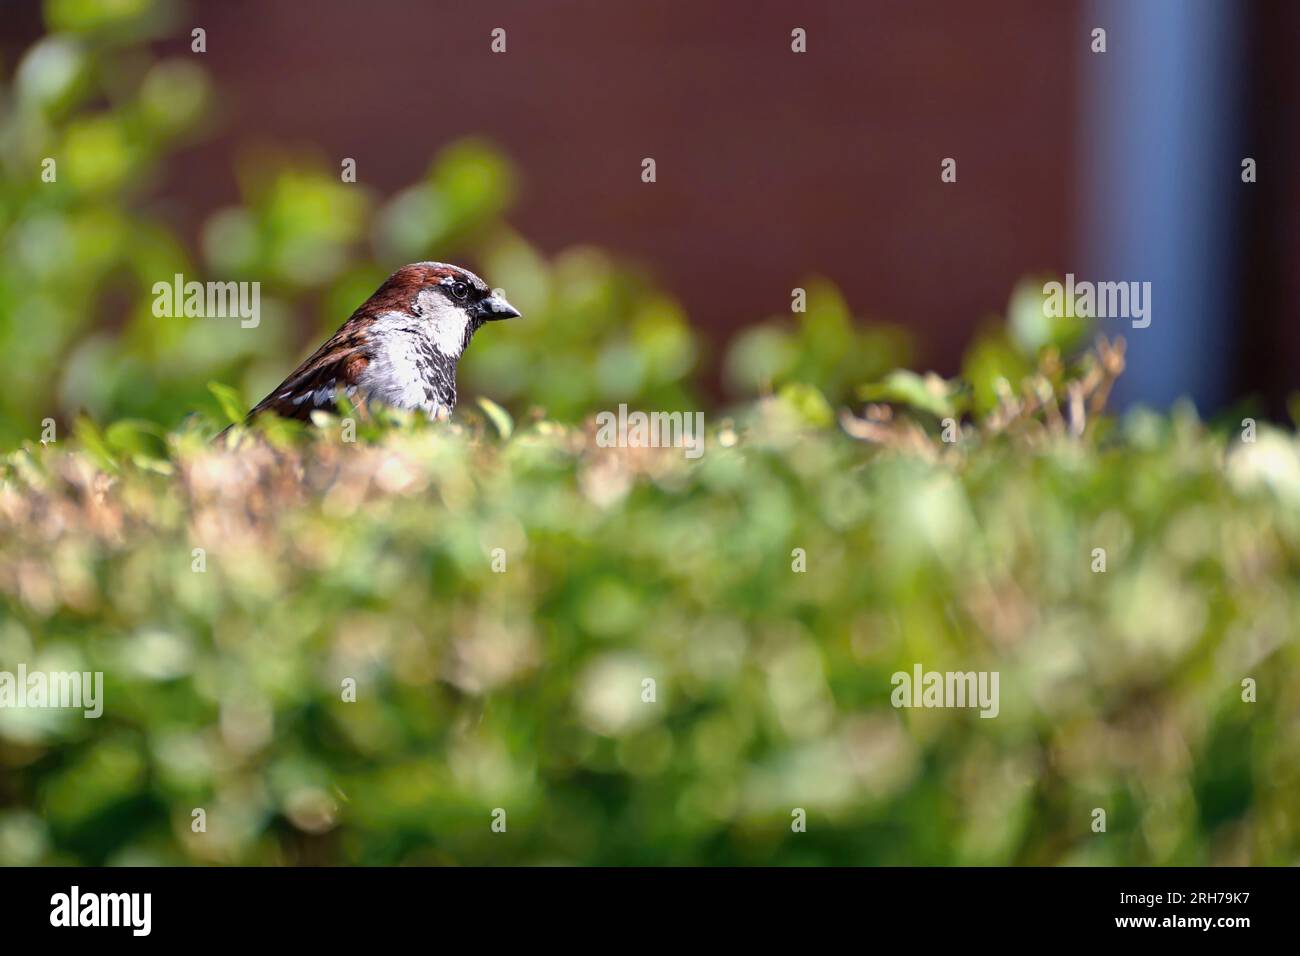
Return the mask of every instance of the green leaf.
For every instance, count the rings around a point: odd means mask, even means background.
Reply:
[[[476,402],[491,421],[497,432],[502,439],[509,439],[513,431],[513,419],[506,410],[496,403],[485,397],[479,397]]]
[[[820,390],[809,384],[796,382],[785,385],[778,391],[778,399],[792,409],[808,424],[821,428],[830,427],[835,421],[834,411]]]
[[[1014,391],[1023,379],[1032,372],[1032,367],[1022,354],[1008,342],[1004,333],[1000,331],[983,334],[967,352],[963,362],[963,376],[972,386],[975,411],[978,416],[986,415],[999,404],[998,382],[1003,381]]]
[[[347,394],[339,390],[335,396],[335,406],[338,416],[342,419],[351,419],[355,422],[362,417],[359,413],[355,404]]]
[[[788,373],[798,359],[798,348],[793,335],[787,330],[771,324],[747,329],[739,333],[726,355],[724,373],[728,387],[740,394],[757,394],[771,388],[772,384]]]
[[[445,201],[451,214],[453,229],[464,229],[487,220],[505,207],[513,192],[513,171],[510,164],[495,147],[477,139],[462,139],[445,148],[438,156],[431,171],[431,178],[439,194]]]
[[[1089,331],[1090,320],[1073,315],[1049,315],[1048,298],[1042,290],[1042,284],[1032,280],[1025,280],[1018,284],[1012,294],[1008,309],[1008,329],[1011,341],[1024,357],[1033,358],[1044,348],[1051,346],[1063,352],[1075,347]]]
[[[934,373],[927,373],[923,376],[911,371],[899,369],[889,373],[882,382],[860,386],[857,391],[860,398],[865,401],[902,404],[931,414],[940,418],[957,416],[966,405],[966,396],[961,383],[948,381]]]
[[[103,435],[93,421],[84,416],[77,419],[72,427],[74,436],[81,446],[107,470],[117,471],[118,467],[116,457],[110,448]]]
[[[123,27],[148,18],[151,13],[155,13],[157,5],[153,0],[47,0],[45,7],[46,21],[52,29],[73,32],[93,32]]]
[[[104,432],[104,442],[115,453],[154,459],[162,459],[167,457],[163,430],[155,423],[138,419],[122,419],[109,425]]]
[[[230,424],[240,424],[244,419],[244,406],[239,392],[230,386],[216,382],[208,382],[208,389],[218,402],[223,413]]]

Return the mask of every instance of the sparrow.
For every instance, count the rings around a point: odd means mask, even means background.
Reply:
[[[458,361],[475,333],[485,322],[518,317],[520,312],[476,275],[455,265],[428,261],[409,264],[397,270],[355,311],[331,337],[249,412],[249,421],[267,411],[286,418],[308,420],[313,409],[335,410],[336,395],[345,395],[363,414],[371,403],[424,412],[430,419],[446,420],[457,403],[456,372]]]

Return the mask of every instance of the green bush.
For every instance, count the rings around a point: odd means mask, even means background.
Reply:
[[[206,445],[208,429],[167,436],[165,450],[83,427],[83,452],[33,446],[7,456],[0,486],[0,660],[42,669],[104,671],[106,708],[98,721],[60,710],[0,710],[0,863],[879,863],[1294,864],[1300,851],[1297,645],[1300,453],[1295,437],[1265,429],[1254,443],[1226,442],[1189,416],[1131,415],[1116,430],[967,432],[957,444],[885,449],[806,422],[797,406],[774,397],[713,428],[697,462],[675,449],[600,449],[590,429],[524,423],[506,439],[486,421],[451,427],[367,425],[356,444],[341,442],[337,420],[279,447],[246,436],[233,451]],[[891,707],[892,673],[925,669],[1000,672],[1000,713]],[[207,811],[207,833],[191,832],[192,809]],[[1092,833],[1093,808],[1107,810],[1107,833]],[[793,808],[807,811],[807,833],[791,832]],[[1243,679],[1257,681],[1258,702],[1243,702]],[[496,808],[506,810],[507,833],[490,829]]]

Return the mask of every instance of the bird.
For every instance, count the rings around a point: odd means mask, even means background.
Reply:
[[[338,395],[344,395],[365,415],[372,403],[422,412],[433,420],[447,420],[457,403],[456,366],[476,331],[487,322],[519,317],[521,313],[497,290],[490,289],[480,277],[460,266],[425,260],[400,267],[326,341],[248,413],[248,422],[267,412],[289,419],[309,420],[314,409],[335,410]]]

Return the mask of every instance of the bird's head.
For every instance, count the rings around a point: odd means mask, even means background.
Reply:
[[[501,291],[490,289],[483,280],[469,270],[450,264],[435,262],[419,262],[404,266],[393,274],[376,293],[370,302],[372,312],[400,311],[408,314],[422,327],[439,351],[449,356],[458,357],[476,330],[486,322],[518,317],[521,313],[509,303]]]

